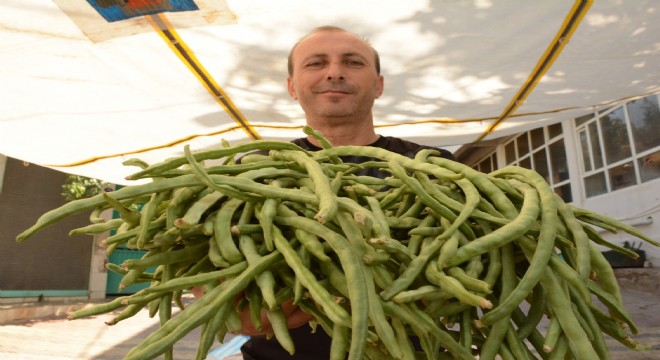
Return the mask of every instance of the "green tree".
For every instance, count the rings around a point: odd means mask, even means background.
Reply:
[[[69,174],[67,177],[63,185],[61,194],[67,202],[80,199],[91,197],[100,193],[109,185],[104,181],[83,176]]]

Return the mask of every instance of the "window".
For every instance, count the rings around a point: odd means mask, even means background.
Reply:
[[[644,182],[652,180],[660,177],[660,151],[656,151],[640,158],[636,161],[638,161],[638,168],[640,169],[640,173],[641,181]]]
[[[534,170],[543,177],[558,195],[566,202],[572,202],[572,194],[562,128],[561,124],[555,124],[549,126],[535,129],[521,134],[505,145],[505,160],[508,165],[515,165]]]
[[[497,164],[495,156],[495,152],[483,160],[478,163],[474,168],[479,171],[486,174],[491,172],[497,169]]]
[[[631,101],[624,105],[611,108],[596,114],[592,114],[575,119],[576,128],[581,152],[580,160],[583,172],[583,179],[587,197],[591,197],[660,178],[660,119],[660,108],[657,94],[640,99]]]
[[[654,96],[638,100],[632,101],[626,105],[627,107],[630,119],[632,133],[636,152],[641,153],[652,149],[660,145],[660,108],[658,105],[658,98]]]

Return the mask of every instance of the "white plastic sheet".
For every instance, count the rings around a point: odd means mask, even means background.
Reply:
[[[286,92],[286,57],[293,42],[316,26],[329,24],[341,26],[367,37],[380,52],[386,91],[374,106],[378,133],[403,137],[424,144],[451,147],[476,141],[505,110],[531,76],[576,4],[587,8],[577,28],[546,72],[522,103],[485,140],[576,117],[609,106],[620,100],[660,92],[660,1],[530,1],[322,0],[200,0],[200,12],[163,13],[185,45],[262,138],[286,140],[302,136],[303,113]],[[220,145],[222,139],[235,143],[251,140],[143,17],[130,20],[118,27],[103,28],[104,21],[93,12],[71,11],[89,6],[84,0],[3,0],[0,6],[0,154],[65,171],[125,185],[124,177],[138,169],[121,165],[124,160],[135,157],[151,162],[182,154],[185,143],[196,150]]]

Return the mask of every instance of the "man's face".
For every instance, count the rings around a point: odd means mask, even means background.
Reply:
[[[294,50],[292,57],[293,70],[292,74],[288,79],[288,90],[291,96],[299,101],[309,120],[323,118],[367,118],[371,121],[371,111],[374,100],[381,95],[383,88],[383,78],[377,72],[375,66],[375,53],[364,41],[351,33],[338,31],[322,31],[313,34],[302,40]]]

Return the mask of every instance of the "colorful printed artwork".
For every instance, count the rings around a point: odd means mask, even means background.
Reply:
[[[135,17],[160,13],[165,12],[170,12],[191,11],[199,9],[194,0],[87,0],[90,5],[105,19],[109,22],[119,21]]]

